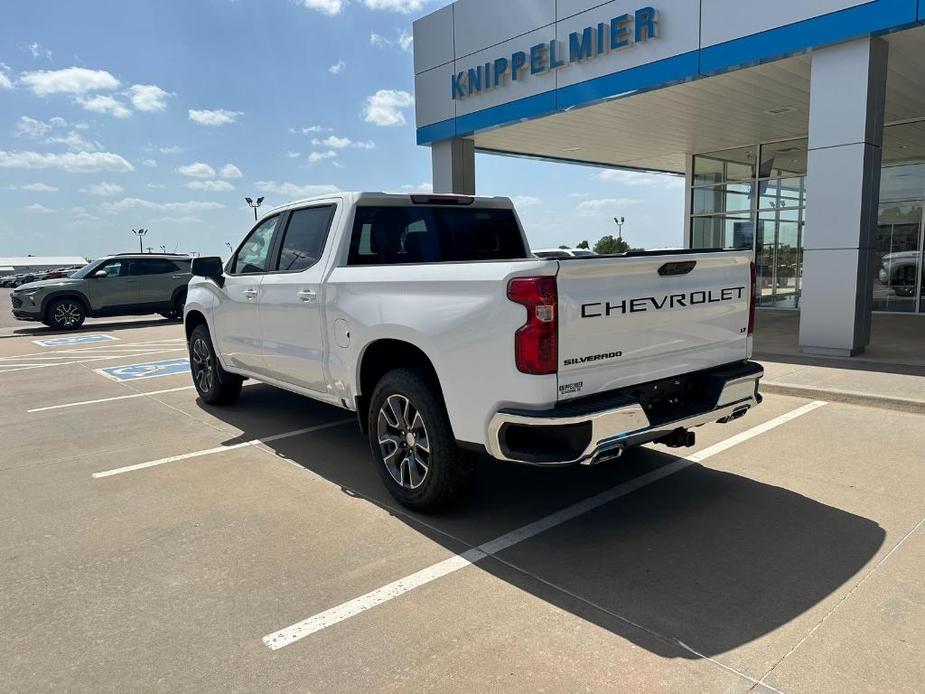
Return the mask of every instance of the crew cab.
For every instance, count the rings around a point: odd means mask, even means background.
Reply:
[[[693,446],[695,426],[738,418],[760,403],[761,366],[750,361],[754,321],[755,275],[749,254],[741,251],[664,251],[553,259],[533,257],[511,201],[507,198],[369,193],[338,193],[277,207],[258,221],[226,263],[214,256],[194,259],[184,319],[194,382],[202,401],[219,406],[235,402],[245,378],[256,379],[356,413],[386,487],[402,503],[414,509],[433,509],[461,495],[472,475],[477,451],[499,460],[544,466],[600,463],[642,443],[659,442],[674,446]]]

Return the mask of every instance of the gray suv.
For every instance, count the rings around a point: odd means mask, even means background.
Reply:
[[[21,285],[11,293],[12,313],[17,319],[42,322],[51,327],[62,329],[73,329],[79,327],[87,317],[99,317],[158,313],[168,318],[181,319],[190,277],[191,257],[171,254],[122,254],[104,258],[90,263],[68,277],[34,282]]]

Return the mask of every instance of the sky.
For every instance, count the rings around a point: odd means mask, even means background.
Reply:
[[[262,211],[287,201],[336,190],[427,191],[431,178],[430,149],[415,144],[411,22],[446,3],[436,0],[85,0],[80,2],[32,0],[7,6],[0,28],[0,251],[0,255],[80,255],[91,258],[138,248],[132,229],[147,228],[146,248],[227,255],[226,243],[237,245],[254,221],[243,197],[266,197]],[[478,153],[476,164],[476,193],[513,198],[533,249],[575,244],[616,232],[613,216],[624,216],[623,237],[634,246],[652,248],[681,245],[683,223],[683,180],[670,176],[629,172]]]

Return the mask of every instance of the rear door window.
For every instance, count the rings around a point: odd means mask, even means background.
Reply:
[[[356,211],[347,265],[371,265],[524,259],[528,254],[513,210],[423,206],[360,206]]]
[[[320,258],[323,251],[335,209],[335,205],[326,205],[295,210],[291,214],[286,229],[275,269],[282,272],[298,272],[313,266]]]
[[[149,259],[135,260],[136,274],[151,275],[174,274],[180,272],[176,263],[168,259],[154,258]]]

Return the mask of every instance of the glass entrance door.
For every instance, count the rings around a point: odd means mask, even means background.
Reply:
[[[878,226],[875,241],[875,266],[873,286],[873,311],[914,312],[922,310],[921,301],[923,286],[923,260],[922,233],[923,207],[921,202],[903,202],[899,203],[885,203],[880,206]]]
[[[801,211],[798,209],[759,213],[756,252],[756,263],[758,272],[759,294],[759,305],[768,307],[789,308],[797,308],[801,291],[802,267],[802,230]]]

